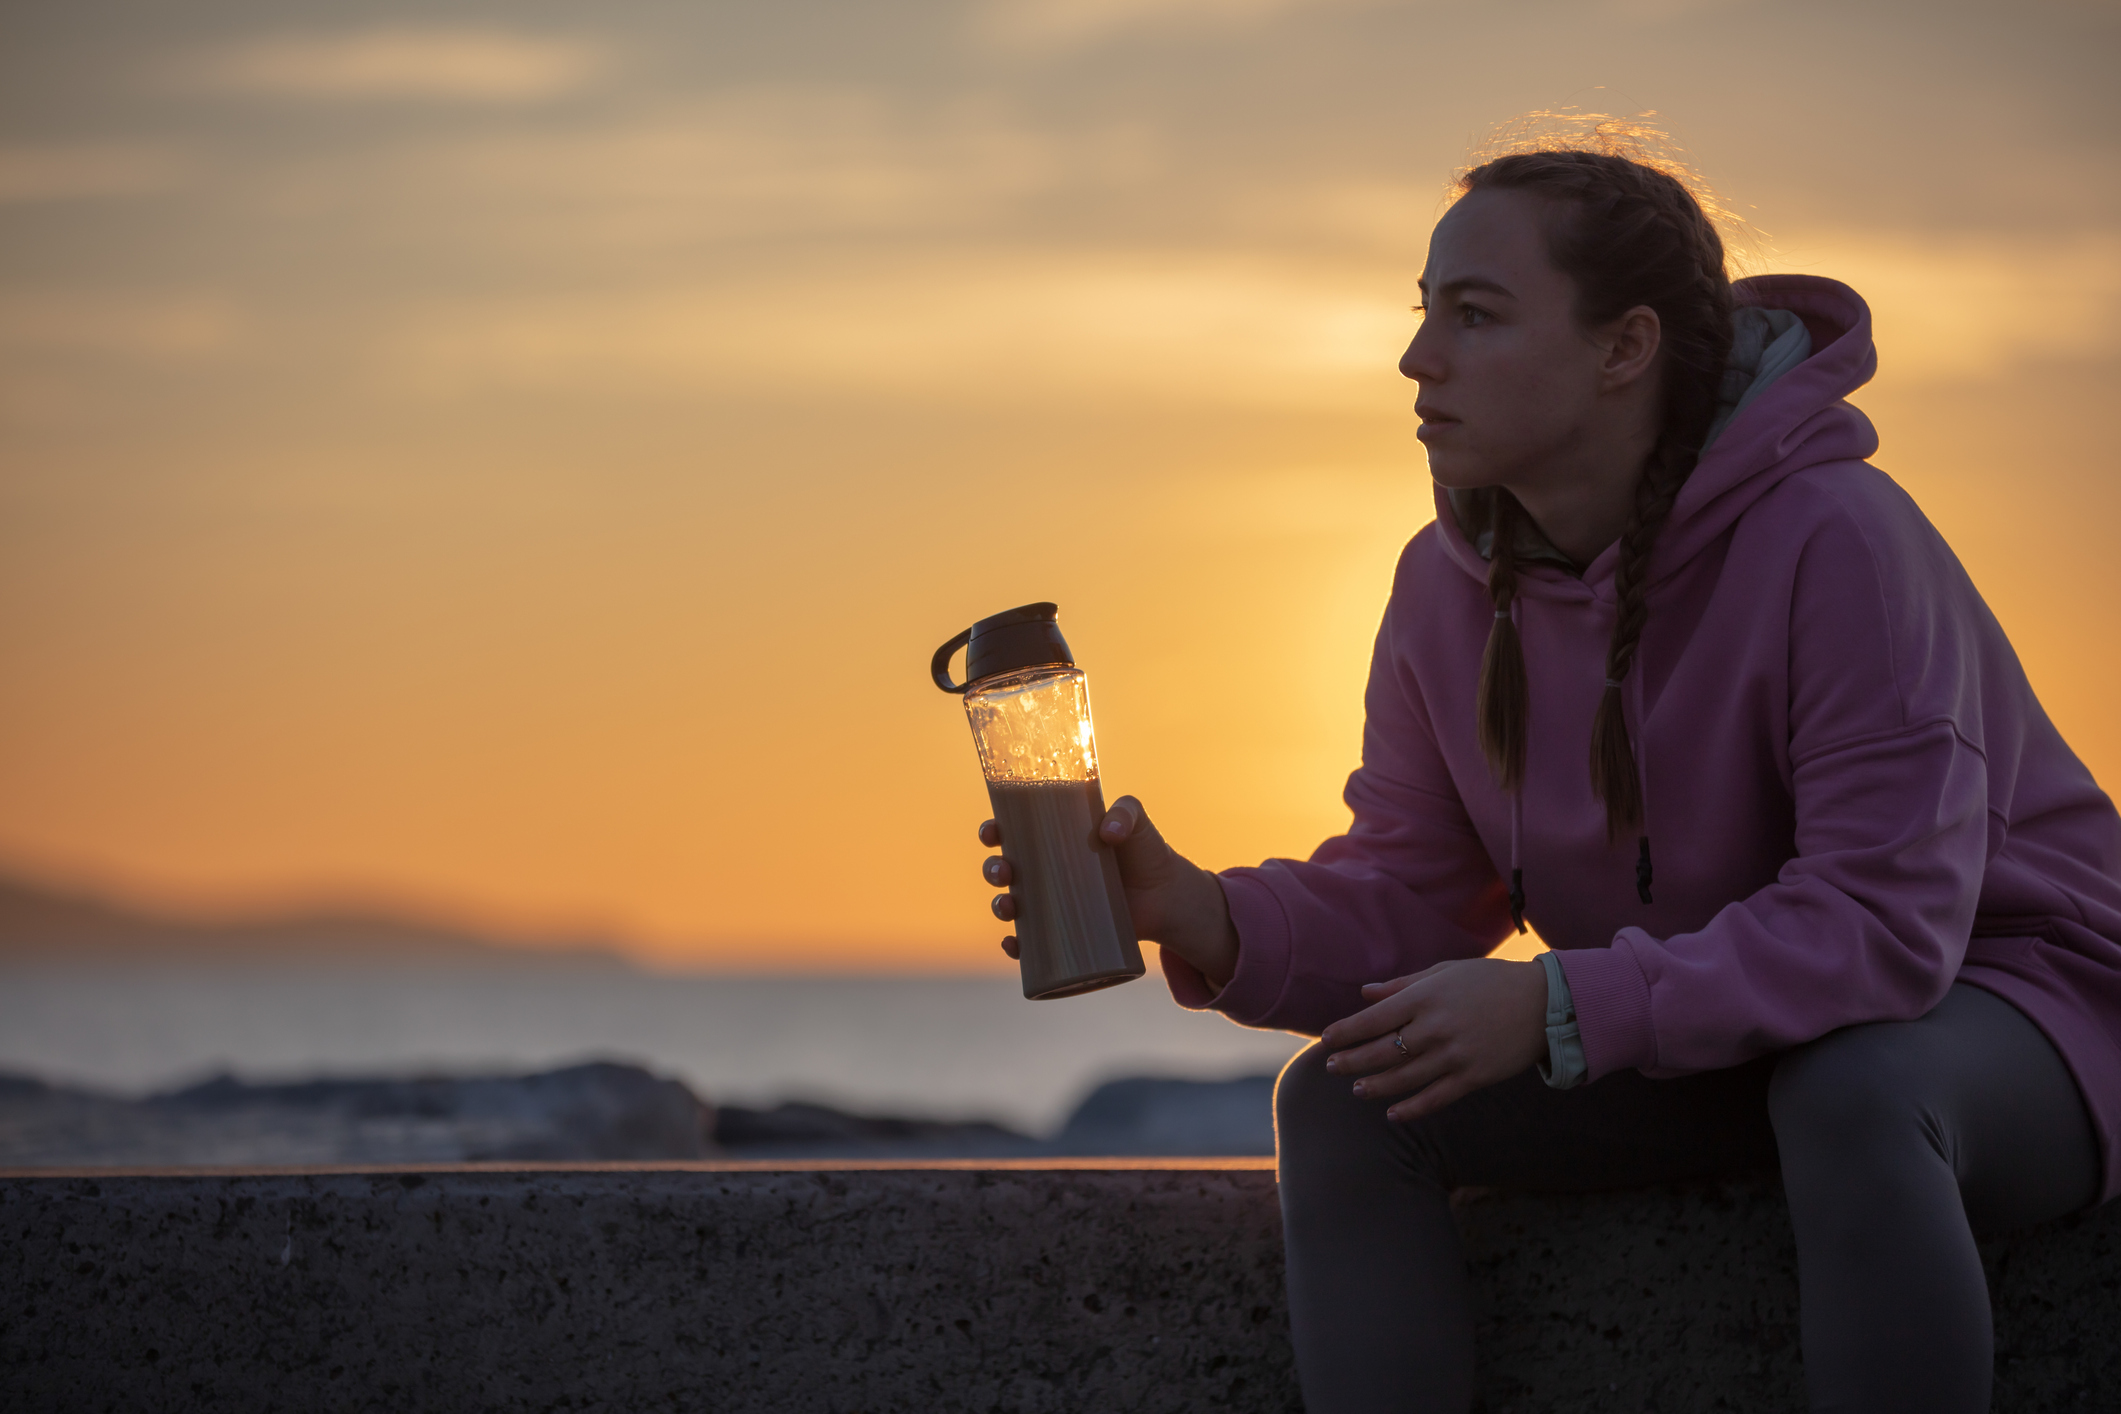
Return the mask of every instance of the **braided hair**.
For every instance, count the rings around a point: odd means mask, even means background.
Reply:
[[[1606,656],[1606,685],[1594,719],[1590,759],[1592,788],[1606,808],[1609,839],[1617,841],[1643,825],[1643,801],[1634,748],[1628,736],[1620,686],[1633,668],[1647,615],[1647,572],[1654,543],[1697,459],[1714,414],[1732,333],[1732,296],[1722,240],[1692,190],[1668,170],[1616,153],[1576,150],[1514,152],[1474,167],[1459,178],[1456,191],[1517,190],[1540,196],[1548,202],[1547,248],[1554,265],[1576,283],[1576,318],[1587,327],[1603,326],[1637,305],[1655,310],[1661,323],[1660,373],[1662,424],[1642,471],[1620,542],[1615,588],[1618,610]],[[1528,708],[1524,654],[1510,611],[1517,585],[1515,538],[1522,508],[1507,490],[1493,491],[1488,587],[1496,612],[1483,660],[1478,702],[1479,737],[1484,753],[1505,789],[1515,789],[1522,780]],[[1640,887],[1648,901],[1647,840],[1643,840]]]
[[[1486,586],[1496,614],[1484,652],[1477,701],[1478,739],[1494,773],[1504,789],[1512,792],[1522,784],[1528,717],[1528,685],[1521,641],[1511,613],[1518,586],[1514,544],[1521,508],[1507,492],[1498,492],[1489,520],[1492,547]]]

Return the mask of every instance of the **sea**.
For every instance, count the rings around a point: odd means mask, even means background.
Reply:
[[[12,962],[0,968],[0,1071],[135,1098],[224,1074],[254,1082],[320,1077],[518,1074],[594,1059],[630,1062],[683,1081],[708,1102],[763,1107],[794,1099],[866,1114],[942,1120],[989,1120],[1037,1137],[1051,1135],[1090,1091],[1107,1080],[1136,1077],[1218,1080],[1273,1073],[1308,1042],[1292,1034],[1248,1029],[1175,1006],[1157,975],[1097,993],[1055,1001],[1027,1002],[1015,976],[666,975],[618,965],[138,961],[119,963]]]

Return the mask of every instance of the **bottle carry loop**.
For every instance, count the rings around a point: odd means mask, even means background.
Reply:
[[[936,651],[931,661],[931,674],[936,685],[945,692],[961,695],[968,690],[970,683],[954,683],[950,680],[949,671],[950,660],[957,650],[968,645],[973,631],[969,628],[956,634]]]

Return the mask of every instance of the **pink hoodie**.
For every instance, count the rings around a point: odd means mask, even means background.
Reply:
[[[1512,853],[1521,855],[1528,917],[1564,963],[1591,1079],[1628,1067],[1658,1078],[1728,1066],[1861,1022],[1922,1016],[1959,979],[2008,999],[2044,1030],[2073,1071],[2101,1140],[2108,1197],[2121,1182],[2121,817],[2045,716],[2003,632],[1950,550],[1909,496],[1865,460],[1878,446],[1870,421],[1843,400],[1876,371],[1868,307],[1845,285],[1807,276],[1743,280],[1739,300],[1800,315],[1816,351],[1747,406],[1698,463],[1650,557],[1647,627],[1625,699],[1646,779],[1655,903],[1638,898],[1635,839],[1612,845],[1588,774],[1589,740],[1614,613],[1612,547],[1577,578],[1554,566],[1523,567],[1518,611],[1532,693],[1520,840],[1512,851],[1512,800],[1495,784],[1475,739],[1475,685],[1492,616],[1483,561],[1438,495],[1439,516],[1403,552],[1372,660],[1362,762],[1345,789],[1354,824],[1304,861],[1275,860],[1222,875],[1241,946],[1237,973],[1219,995],[1168,950],[1163,965],[1176,999],[1252,1025],[1312,1034],[1361,1007],[1360,985],[1491,951],[1512,929],[1505,882]]]

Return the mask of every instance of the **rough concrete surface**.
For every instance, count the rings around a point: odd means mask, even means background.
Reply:
[[[1458,1214],[1481,1307],[1478,1338],[1486,1403],[1493,1414],[1590,1411],[1803,1411],[1806,1407],[1798,1346],[1796,1253],[1779,1182],[1763,1180],[1569,1197],[1460,1194]],[[1996,1382],[1992,1408],[2002,1414],[2121,1410],[2121,1204],[1983,1243],[1996,1319]]]
[[[0,1192],[0,1406],[83,1409],[696,1410],[850,1411],[1283,1409],[1296,1406],[1281,1303],[1278,1228],[1271,1171],[552,1172],[3,1180]]]
[[[893,1168],[741,1171],[693,1166],[0,1178],[0,1408],[32,1410],[369,1410],[1064,1411],[1295,1410],[1273,1176],[1266,1168]],[[1553,1199],[1468,1195],[1459,1209],[1481,1298],[1484,1407],[1490,1414],[1588,1410],[1801,1410],[1793,1259],[1778,1189],[1762,1183]],[[1999,1310],[1998,1411],[2121,1409],[2121,1215],[2108,1210],[1988,1245]]]

